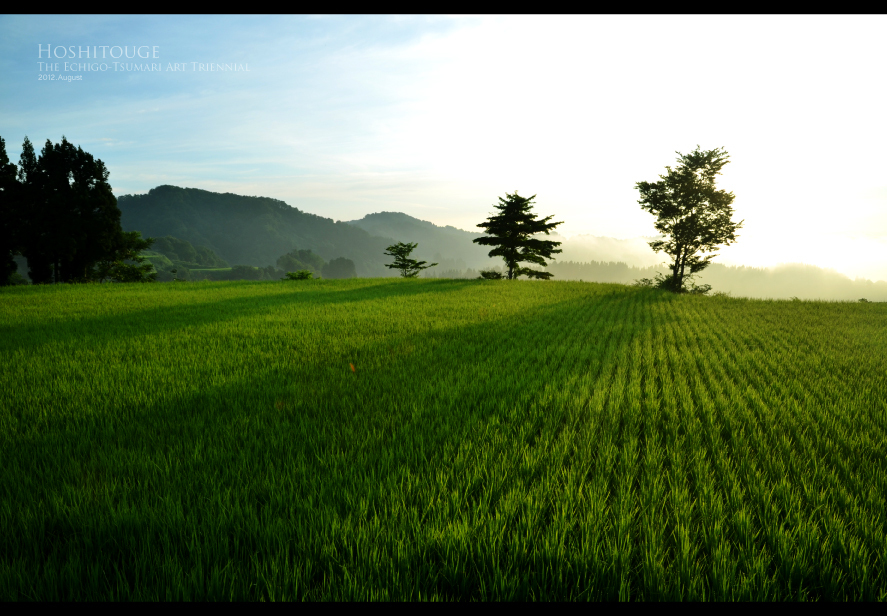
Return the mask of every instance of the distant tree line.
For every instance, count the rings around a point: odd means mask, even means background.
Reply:
[[[278,258],[276,263],[279,269],[284,272],[308,271],[315,277],[334,279],[352,278],[357,276],[355,262],[342,256],[327,262],[309,249],[295,249]]]
[[[279,280],[289,272],[308,271],[313,277],[334,279],[356,277],[356,268],[353,261],[342,257],[333,259],[329,263],[309,249],[294,249],[278,258],[275,264],[262,267],[239,264],[231,266],[211,249],[203,246],[194,246],[186,240],[170,236],[155,239],[152,250],[142,253],[156,269],[158,281],[241,280]]]

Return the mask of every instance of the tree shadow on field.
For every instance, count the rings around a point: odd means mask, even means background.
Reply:
[[[519,462],[543,446],[542,461],[563,430],[578,434],[620,421],[620,408],[601,407],[614,416],[592,418],[586,398],[609,384],[619,352],[654,323],[642,310],[669,297],[616,285],[599,285],[592,293],[515,312],[480,312],[476,321],[364,341],[357,359],[323,353],[281,365],[256,364],[250,374],[173,399],[149,400],[120,409],[117,417],[84,417],[81,426],[33,434],[27,446],[34,482],[44,486],[42,516],[19,517],[4,548],[11,562],[28,562],[35,550],[50,553],[59,563],[76,556],[104,572],[103,593],[144,586],[170,590],[191,583],[161,564],[171,558],[192,573],[201,558],[229,564],[231,598],[264,598],[278,584],[311,599],[358,575],[384,589],[394,566],[404,577],[390,592],[461,598],[478,597],[480,584],[505,574],[517,597],[596,584],[618,589],[621,572],[604,563],[583,563],[575,553],[559,566],[556,558],[505,551],[479,538],[497,517],[509,518],[502,533],[517,542],[521,512],[506,510],[508,494],[530,491],[542,475]],[[240,318],[307,300],[317,306],[435,292],[439,287],[388,282],[355,289],[313,294],[309,298],[275,294],[228,299],[210,303],[221,310],[207,315],[178,306],[98,319],[103,328],[128,336],[134,319],[152,331]],[[59,462],[82,455],[76,433],[89,433],[92,460],[102,460],[106,504],[72,515],[52,507],[68,480]],[[298,565],[301,577],[279,573],[254,584],[260,563]],[[59,598],[89,598],[69,580],[59,579]],[[551,502],[539,519],[539,533],[554,522]],[[445,281],[446,291],[459,291],[480,281]],[[206,586],[197,586],[190,598],[213,598]],[[516,291],[502,283],[498,301],[507,301]],[[76,331],[53,325],[56,335],[77,338]],[[468,526],[465,535],[452,534],[461,519]],[[575,535],[571,540],[576,548],[593,538]],[[32,509],[28,503],[9,503],[11,511]],[[671,318],[657,315],[657,325]]]
[[[101,344],[108,338],[121,339],[203,326],[272,312],[282,307],[307,303],[320,308],[330,305],[390,298],[394,296],[409,297],[435,292],[440,286],[446,286],[446,291],[457,291],[472,284],[472,281],[447,280],[435,281],[436,285],[410,285],[408,281],[383,279],[378,283],[373,282],[356,288],[342,288],[323,286],[325,281],[316,281],[311,288],[303,282],[282,281],[276,284],[292,287],[292,292],[282,292],[279,286],[264,293],[253,293],[240,297],[196,301],[168,306],[150,306],[117,314],[80,318],[75,321],[55,321],[22,325],[0,325],[0,350],[14,351],[32,349],[48,344],[57,344],[75,341],[83,345]],[[180,287],[186,293],[196,294],[214,288],[188,287]],[[265,282],[241,283],[236,286],[269,285]],[[137,290],[141,285],[132,285]]]

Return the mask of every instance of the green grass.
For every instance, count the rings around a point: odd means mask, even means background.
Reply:
[[[887,304],[769,301],[682,296],[618,285],[567,282],[355,279],[335,280],[17,287],[0,289],[0,600],[390,599],[668,599],[887,600],[887,458]]]

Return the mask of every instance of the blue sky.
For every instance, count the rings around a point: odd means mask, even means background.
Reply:
[[[38,148],[63,136],[106,162],[115,194],[140,193],[162,184],[279,198],[305,211],[345,221],[378,211],[401,211],[432,222],[474,230],[505,191],[537,195],[537,212],[565,221],[558,230],[567,237],[582,234],[627,238],[653,234],[653,217],[639,209],[634,182],[656,179],[680,152],[725,146],[731,157],[719,185],[736,193],[736,218],[746,221],[737,244],[722,250],[720,262],[760,266],[802,261],[873,279],[887,279],[887,89],[884,84],[886,16],[269,16],[5,16],[0,16],[0,132],[14,161],[26,134]],[[39,70],[39,46],[63,47],[157,47],[160,72]],[[194,71],[192,63],[238,65],[248,71]],[[39,74],[83,77],[77,81],[40,81]],[[56,63],[88,60],[53,57]]]

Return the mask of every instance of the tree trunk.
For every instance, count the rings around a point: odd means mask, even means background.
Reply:
[[[678,271],[682,258],[683,248],[679,246],[672,269],[672,291],[676,292],[680,291],[681,281],[678,276]]]
[[[686,254],[682,257],[680,272],[680,277],[677,291],[681,291],[683,288],[683,281],[685,268],[686,258]]]

